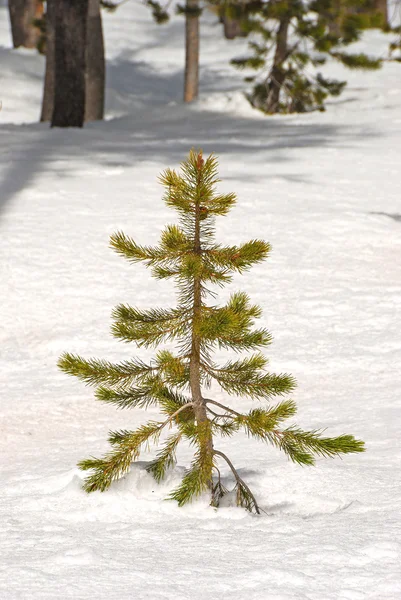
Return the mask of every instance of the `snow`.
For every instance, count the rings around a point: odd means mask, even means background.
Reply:
[[[347,72],[348,91],[330,104],[326,113],[267,118],[249,108],[242,94],[241,75],[232,70],[227,60],[243,50],[245,42],[221,40],[211,16],[203,26],[201,99],[194,106],[182,106],[183,23],[178,17],[162,28],[153,24],[145,8],[128,2],[114,14],[104,14],[108,62],[107,121],[88,125],[83,131],[53,130],[38,122],[44,62],[34,51],[11,50],[7,14],[2,2],[0,25],[1,90],[0,207],[0,279],[1,283],[0,372],[1,387],[0,592],[1,599],[191,600],[236,598],[250,600],[398,600],[401,596],[401,396],[401,260],[401,89],[399,64],[386,63],[380,73]],[[367,442],[367,454],[319,461],[314,469],[292,465],[275,450],[241,436],[219,442],[252,489],[265,513],[260,518],[228,504],[216,512],[204,498],[183,509],[164,499],[177,484],[192,454],[185,447],[163,485],[157,486],[144,469],[149,454],[106,493],[85,494],[79,485],[83,474],[74,466],[80,459],[105,452],[108,429],[129,428],[157,416],[156,410],[121,412],[95,402],[91,390],[56,370],[57,357],[66,350],[115,360],[140,353],[110,338],[110,309],[121,301],[139,306],[174,305],[174,291],[168,284],[153,281],[141,266],[130,266],[108,248],[108,235],[120,228],[144,243],[155,243],[163,225],[175,217],[162,203],[157,174],[167,166],[176,167],[193,145],[220,155],[222,190],[238,192],[239,203],[229,216],[218,223],[218,238],[228,243],[260,236],[273,244],[272,258],[221,292],[222,301],[233,289],[245,289],[264,309],[263,323],[276,338],[267,352],[274,372],[290,371],[297,379],[298,424],[305,428],[327,428],[329,435],[351,433]],[[364,45],[385,55],[387,41],[377,32],[369,32]],[[344,77],[342,67],[332,64],[329,75]],[[251,407],[234,399],[232,407]]]

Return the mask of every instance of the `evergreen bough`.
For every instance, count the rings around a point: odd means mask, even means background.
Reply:
[[[250,35],[249,52],[247,56],[234,59],[230,62],[238,69],[250,69],[256,72],[255,76],[249,75],[244,79],[255,84],[247,98],[253,106],[268,114],[283,113],[300,113],[324,109],[324,102],[329,95],[339,96],[347,82],[326,78],[317,70],[331,57],[351,69],[375,70],[380,68],[383,62],[381,58],[369,56],[364,53],[346,52],[345,48],[359,40],[364,30],[372,27],[387,28],[381,13],[376,11],[373,0],[301,0],[251,0],[241,3],[240,23],[245,34]]]
[[[83,483],[86,492],[103,491],[129,471],[131,463],[138,458],[143,447],[160,445],[155,459],[147,468],[159,483],[175,461],[177,446],[185,439],[194,447],[194,458],[181,483],[169,496],[181,506],[203,492],[209,492],[212,506],[217,506],[227,491],[221,480],[219,466],[223,460],[234,475],[237,504],[251,511],[260,512],[256,499],[228,457],[216,447],[216,436],[231,436],[241,430],[284,451],[291,460],[302,465],[313,465],[317,456],[329,457],[364,451],[364,443],[347,434],[333,438],[323,437],[319,431],[304,431],[292,425],[285,427],[282,423],[297,412],[294,400],[285,399],[270,405],[272,399],[290,393],[295,387],[295,379],[289,374],[272,374],[266,370],[267,359],[258,350],[272,343],[271,335],[263,328],[254,328],[254,320],[261,316],[261,309],[243,292],[235,292],[224,306],[216,306],[213,301],[216,295],[208,288],[216,284],[222,286],[230,282],[233,273],[242,273],[268,256],[271,246],[263,240],[253,240],[237,246],[226,246],[216,243],[214,233],[215,216],[225,216],[237,200],[235,194],[216,194],[217,161],[214,155],[204,159],[201,152],[192,151],[179,172],[168,169],[159,178],[165,189],[164,202],[179,213],[179,225],[168,225],[161,234],[160,244],[155,247],[143,246],[121,232],[111,235],[111,247],[132,263],[144,262],[156,279],[175,279],[178,295],[177,308],[142,310],[123,304],[114,308],[112,334],[125,342],[135,342],[138,347],[157,347],[164,342],[176,342],[176,352],[161,348],[149,364],[135,358],[115,364],[105,360],[89,359],[66,353],[60,357],[59,368],[97,388],[95,394],[98,400],[123,408],[145,408],[155,404],[164,415],[163,420],[149,421],[134,431],[124,430],[110,433],[111,451],[101,458],[90,458],[79,463],[80,469],[92,471]],[[258,401],[257,407],[247,412],[240,412],[210,397],[209,388],[214,380],[227,395],[244,396]],[[215,347],[236,351],[252,351],[251,355],[219,365],[212,359]],[[161,434],[168,431],[167,439],[160,443]]]

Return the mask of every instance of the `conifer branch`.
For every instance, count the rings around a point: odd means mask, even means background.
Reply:
[[[194,406],[194,402],[188,402],[188,403],[182,406],[178,409],[171,415],[169,417],[160,427],[160,431],[167,425],[173,421],[177,416],[185,410],[189,408]]]
[[[190,402],[187,396],[185,396],[170,388],[165,385],[158,395],[158,401],[163,412],[170,415],[174,412],[179,408],[182,407]],[[183,415],[179,418],[182,419]]]
[[[296,406],[294,402],[290,400],[286,400],[268,409],[259,408],[253,409],[247,414],[243,414],[236,416],[236,422],[246,430],[247,434],[263,440],[267,439],[268,434],[274,432],[278,424],[292,416],[296,413]]]
[[[182,432],[180,431],[169,437],[164,447],[157,455],[155,460],[147,467],[147,471],[152,474],[157,482],[159,482],[164,479],[167,470],[176,463],[176,449],[182,437]]]
[[[95,395],[96,399],[103,402],[116,405],[122,409],[135,407],[136,408],[146,408],[151,405],[157,403],[158,399],[158,395],[152,385],[135,388],[130,388],[127,390],[117,390],[103,386],[97,388]]]
[[[222,372],[215,370],[210,374],[219,384],[224,391],[231,395],[236,395],[245,396],[256,399],[268,399],[274,396],[286,394],[290,392],[294,389],[296,384],[294,378],[287,374],[278,374],[280,375],[266,373],[264,374],[254,373],[250,376],[244,373],[233,370],[226,370]]]
[[[209,419],[197,422],[197,433],[195,441],[198,447],[196,454],[190,468],[186,473],[180,485],[170,494],[169,498],[176,500],[180,506],[190,501],[195,497],[206,491],[212,493],[213,485],[212,472],[214,467],[213,454],[213,446],[211,449],[208,444],[211,436],[211,429]]]
[[[356,439],[351,435],[344,435],[334,438],[324,438],[319,431],[304,431],[293,427],[282,430],[275,430],[266,433],[266,439],[276,446],[283,450],[289,457],[294,462],[301,465],[315,465],[315,455],[325,457],[334,457],[343,454],[365,452],[365,447],[364,442]]]
[[[88,477],[84,481],[83,489],[89,493],[96,491],[105,491],[111,484],[115,480],[120,478],[128,472],[132,461],[136,459],[139,455],[141,446],[148,441],[150,437],[154,436],[158,437],[160,430],[160,423],[154,422],[150,422],[133,432],[128,431],[116,432],[111,432],[109,442],[116,447],[103,458],[99,459],[93,458],[81,461],[78,465],[82,470],[93,470],[94,472]]]
[[[139,360],[133,360],[115,364],[105,360],[93,359],[86,360],[79,356],[68,353],[64,353],[60,358],[58,362],[58,367],[66,373],[77,377],[89,385],[107,384],[112,385],[128,385],[136,380],[140,381],[151,373],[155,369]]]
[[[110,486],[113,480],[121,478],[129,469],[131,462],[139,456],[140,448],[143,444],[148,442],[152,436],[156,444],[159,439],[162,430],[174,420],[181,413],[188,408],[194,406],[191,401],[178,409],[163,422],[151,422],[142,426],[134,432],[126,431],[110,433],[109,442],[117,448],[109,453],[102,459],[91,458],[80,462],[78,465],[82,470],[94,470],[94,473],[84,480],[84,489],[89,493],[95,491],[104,491]],[[168,457],[165,452],[159,459],[157,466],[150,468],[155,476],[161,478],[172,459],[170,455],[173,451],[170,444]],[[177,444],[181,436],[181,433],[177,438]]]
[[[224,247],[219,245],[215,245],[204,251],[208,261],[215,266],[222,267],[227,271],[236,271],[240,273],[247,271],[254,265],[266,259],[271,249],[270,244],[260,240],[252,240],[240,246]]]
[[[154,309],[147,311],[141,311],[135,308],[125,305],[119,305],[113,310],[112,317],[116,320],[112,327],[112,334],[117,338],[121,339],[126,342],[136,342],[138,347],[145,346],[158,345],[162,341],[168,341],[185,336],[188,332],[188,309],[181,307],[172,310]]]

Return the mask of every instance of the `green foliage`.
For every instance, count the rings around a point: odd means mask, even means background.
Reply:
[[[164,7],[160,3],[155,0],[145,0],[145,4],[151,9],[153,19],[154,19],[157,24],[163,24],[169,21],[170,18],[168,13]]]
[[[268,360],[259,350],[271,344],[271,335],[263,328],[255,328],[255,320],[261,317],[261,308],[253,304],[245,292],[234,292],[225,305],[218,306],[211,302],[216,296],[211,286],[229,282],[233,273],[243,273],[266,258],[271,249],[269,244],[259,239],[233,246],[216,244],[214,232],[216,216],[224,216],[236,202],[235,194],[218,194],[215,189],[218,182],[216,158],[192,151],[179,173],[168,169],[159,178],[165,189],[164,202],[178,213],[179,223],[165,227],[158,246],[143,246],[121,232],[111,235],[110,246],[131,263],[142,262],[156,279],[173,278],[177,287],[178,304],[176,308],[152,308],[145,310],[120,303],[113,311],[112,335],[126,342],[133,342],[139,347],[157,347],[157,352],[148,365],[136,358],[117,363],[65,353],[61,356],[58,364],[63,371],[96,388],[96,399],[123,409],[157,406],[165,420],[147,422],[134,431],[126,430],[110,432],[111,450],[102,458],[90,458],[79,463],[81,469],[91,471],[83,486],[87,492],[104,491],[116,480],[124,476],[143,448],[156,447],[156,456],[147,469],[159,483],[175,463],[178,445],[185,439],[194,449],[194,458],[181,483],[169,496],[181,506],[200,494],[209,493],[212,506],[217,506],[228,490],[221,481],[219,462],[225,460],[234,478],[237,504],[251,511],[260,512],[256,499],[227,456],[216,448],[216,437],[230,437],[239,431],[282,450],[290,460],[301,465],[313,465],[316,457],[330,457],[364,450],[363,443],[348,435],[328,439],[316,431],[304,431],[294,426],[284,427],[282,423],[296,414],[294,400],[285,399],[274,405],[269,404],[271,398],[285,395],[294,390],[296,380],[289,374],[274,374],[267,371]],[[213,380],[224,393],[259,400],[259,405],[244,414],[204,395]],[[213,360],[213,351],[216,347],[238,352],[252,350],[253,354],[218,365]],[[161,344],[175,344],[175,352]]]
[[[182,432],[179,431],[168,438],[161,451],[157,452],[156,459],[147,467],[147,471],[152,474],[157,482],[159,482],[163,480],[169,468],[175,465],[176,461],[176,449],[182,437]]]
[[[152,367],[136,359],[115,364],[105,360],[90,359],[86,360],[76,355],[65,353],[60,358],[58,365],[61,370],[80,379],[89,385],[105,384],[118,385],[125,385],[130,384],[134,381],[143,381],[153,371]]]
[[[108,0],[101,0],[100,3],[100,7],[110,13],[114,13],[117,9],[118,8],[120,3],[119,2],[115,2]]]
[[[377,59],[371,58],[366,55],[362,53],[358,54],[350,54],[342,52],[332,52],[331,55],[332,56],[341,62],[346,66],[351,69],[359,69],[376,70],[381,68],[382,64],[382,59]]]
[[[340,49],[358,40],[363,30],[373,26],[384,27],[383,16],[375,12],[372,0],[310,0],[303,2],[296,0],[281,0],[276,2],[252,2],[245,4],[241,22],[243,29],[249,33],[249,55],[232,59],[231,64],[239,69],[257,71],[258,77],[246,75],[245,80],[254,82],[254,86],[247,96],[251,104],[266,114],[281,113],[300,113],[324,109],[327,96],[340,94],[346,84],[341,81],[329,81],[321,74],[315,71],[314,67],[324,64],[327,58],[334,58],[350,69],[379,69],[383,61],[363,54],[343,53]]]
[[[210,420],[197,422],[196,431],[195,443],[198,447],[191,465],[184,476],[180,485],[170,494],[170,498],[177,501],[180,507],[202,493],[210,491],[214,466],[214,456],[213,452],[208,452],[206,448],[205,441],[209,439],[212,434],[212,426]]]
[[[251,69],[258,70],[265,66],[265,59],[261,56],[249,56],[246,58],[233,58],[230,62],[233,66],[239,69]]]
[[[85,491],[90,492],[97,491],[104,491],[109,488],[113,480],[118,479],[129,470],[131,462],[139,456],[141,446],[149,442],[149,438],[153,438],[157,443],[163,424],[156,422],[150,422],[133,432],[129,431],[115,432],[110,433],[109,441],[114,449],[101,459],[92,458],[82,461],[77,465],[83,470],[90,470],[94,472],[85,480],[84,487]]]
[[[200,17],[203,11],[202,6],[201,8],[198,4],[197,6],[193,6],[177,4],[176,8],[176,12],[178,15],[182,15],[197,18],[195,17]]]

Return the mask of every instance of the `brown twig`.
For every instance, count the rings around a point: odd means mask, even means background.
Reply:
[[[240,413],[214,400],[205,398],[204,400],[206,404],[213,404],[219,407],[224,410],[236,415],[237,416],[241,417],[244,416]],[[220,415],[223,416],[225,415]]]
[[[218,450],[213,451],[214,454],[222,457],[226,462],[230,468],[238,484],[242,485],[245,489],[251,498],[254,504],[255,512],[260,515],[260,509],[255,498],[250,489],[247,485],[242,479],[239,475],[229,458],[222,452]]]

